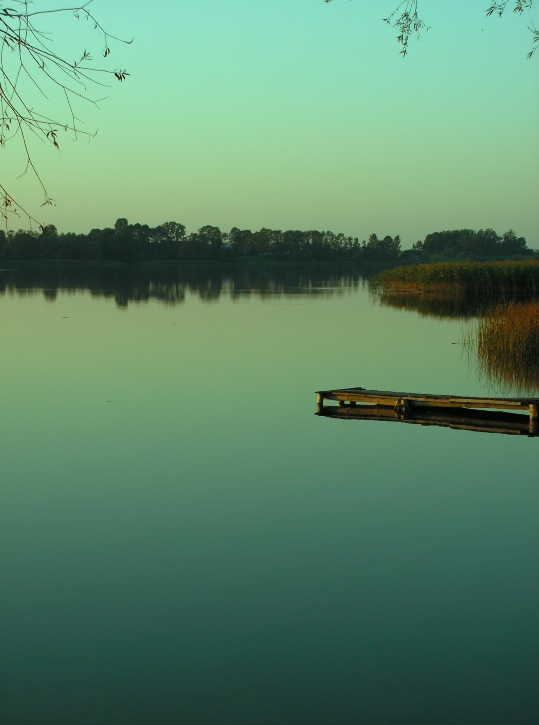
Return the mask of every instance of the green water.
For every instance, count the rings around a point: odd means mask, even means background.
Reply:
[[[535,724],[539,719],[539,488],[538,439],[388,423],[317,418],[314,390],[349,386],[459,394],[487,394],[459,346],[463,322],[375,304],[360,275],[271,273],[265,276],[198,270],[195,281],[123,278],[121,273],[60,283],[49,272],[30,281],[16,272],[0,272],[0,652],[0,722],[4,725],[356,725]]]

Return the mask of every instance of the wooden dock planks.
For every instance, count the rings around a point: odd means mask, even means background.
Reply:
[[[338,401],[340,406],[348,404],[353,407],[360,404],[390,408],[400,411],[422,408],[465,408],[481,410],[488,409],[529,411],[530,421],[539,419],[539,398],[522,397],[508,398],[496,398],[440,395],[371,390],[357,387],[352,388],[317,391],[319,413],[324,406],[324,400]]]
[[[539,423],[539,398],[482,398],[458,395],[433,395],[426,393],[407,393],[384,390],[368,390],[360,387],[317,391],[318,401],[318,415],[336,418],[356,418],[360,419],[393,420],[424,425],[437,425],[495,433],[525,433],[536,436]],[[500,415],[492,414],[489,420],[487,411],[492,409],[503,411],[528,412],[530,417],[519,416],[523,421],[500,420]],[[339,406],[324,406],[324,400],[333,400],[338,402]],[[461,412],[471,408],[470,414],[466,416]],[[445,414],[447,420],[441,420]]]

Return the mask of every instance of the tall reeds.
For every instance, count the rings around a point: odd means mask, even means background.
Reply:
[[[380,276],[381,285],[389,290],[404,290],[479,296],[501,299],[530,299],[539,297],[539,261],[532,260],[519,262],[482,262],[470,263],[450,262],[400,267],[384,270]]]
[[[477,321],[475,330],[478,370],[479,374],[498,387],[509,388],[518,393],[533,394],[539,392],[539,302],[520,304],[513,302],[494,306],[489,313],[483,316]]]
[[[539,387],[539,261],[532,260],[518,262],[436,263],[387,269],[380,274],[379,285],[370,287],[372,294],[382,304],[416,310],[421,314],[466,318],[477,315],[477,320],[470,324],[463,340],[471,363],[475,365],[480,376],[496,388],[513,391],[517,394],[538,394]]]

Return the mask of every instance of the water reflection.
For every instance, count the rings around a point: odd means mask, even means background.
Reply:
[[[488,305],[485,301],[474,296],[468,296],[460,294],[437,294],[429,292],[413,291],[389,291],[378,285],[375,279],[369,283],[369,289],[373,302],[389,307],[416,312],[422,316],[434,317],[440,319],[470,319],[480,314]]]
[[[507,393],[534,395],[539,392],[539,302],[523,294],[487,296],[461,293],[405,291],[392,291],[384,289],[374,277],[368,281],[370,295],[373,303],[402,310],[417,312],[420,316],[462,320],[465,325],[460,341],[470,369],[490,390]]]
[[[118,307],[155,300],[167,305],[183,304],[187,296],[194,295],[205,302],[214,302],[225,296],[235,299],[252,296],[264,300],[293,296],[327,297],[346,294],[367,286],[374,304],[415,312],[422,316],[462,320],[465,326],[461,341],[471,372],[493,390],[531,394],[539,393],[539,313],[531,302],[515,305],[516,317],[502,326],[504,311],[512,304],[510,300],[489,299],[475,295],[422,293],[406,291],[387,291],[379,285],[377,275],[384,264],[354,265],[349,263],[217,264],[190,263],[176,264],[140,264],[134,265],[77,263],[10,264],[10,268],[0,269],[0,295],[42,295],[48,302],[54,302],[60,294],[88,293],[94,297],[113,300]],[[519,340],[514,339],[507,331],[519,332]]]
[[[346,420],[359,420],[393,422],[397,422],[427,426],[436,426],[469,431],[494,433],[510,435],[526,435],[530,437],[535,437],[539,435],[539,423],[537,419],[531,420],[527,415],[512,413],[487,411],[461,408],[450,408],[430,407],[412,408],[405,412],[387,406],[371,405],[354,406],[348,405],[339,406],[332,405],[323,407],[315,414],[323,417]]]
[[[375,423],[342,423],[315,418],[313,392],[318,386],[366,384],[481,394],[450,342],[460,327],[372,305],[359,272],[308,272],[304,266],[264,279],[246,267],[192,277],[131,271],[119,280],[71,275],[32,277],[3,272],[0,309],[2,343],[0,441],[2,504],[0,508],[0,724],[25,725],[145,725],[152,723],[190,725],[429,725],[535,723],[537,681],[533,665],[539,646],[537,622],[539,542],[535,444],[515,435],[480,435]],[[283,304],[231,302],[229,294],[281,292]],[[113,290],[132,300],[169,293],[173,301],[130,304],[127,315],[114,305]],[[221,305],[198,302],[195,284],[212,296],[221,285]],[[184,286],[187,304],[176,304],[176,284]],[[339,297],[331,284],[352,279]],[[36,296],[24,300],[25,284]]]
[[[246,264],[216,265],[185,263],[181,265],[169,265],[140,264],[131,266],[112,264],[53,264],[16,266],[0,270],[0,295],[11,294],[26,295],[41,294],[53,303],[59,293],[89,292],[93,296],[114,299],[118,307],[126,307],[130,304],[155,300],[172,305],[181,304],[190,293],[205,301],[214,301],[226,294],[234,299],[251,295],[264,299],[287,295],[304,295],[317,296],[341,294],[365,285],[367,280],[379,271],[380,265],[357,266],[349,264]]]
[[[398,290],[387,289],[381,285],[376,276],[369,278],[369,291],[373,302],[385,306],[403,310],[416,311],[419,315],[443,319],[457,319],[468,320],[476,317],[490,314],[491,310],[501,304],[519,303],[521,304],[533,302],[537,297],[531,292],[526,290],[506,292],[501,291],[496,294],[485,295],[484,292],[470,291],[459,289],[452,291],[443,290],[439,291],[412,290],[408,289]]]

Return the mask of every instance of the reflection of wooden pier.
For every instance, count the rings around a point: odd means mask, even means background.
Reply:
[[[318,391],[318,415],[334,418],[402,422],[424,425],[432,425],[476,431],[535,436],[539,435],[539,398],[483,398],[405,393],[368,390],[360,388]],[[324,400],[338,401],[339,406],[324,406]],[[516,413],[511,411],[527,411],[529,416]]]

